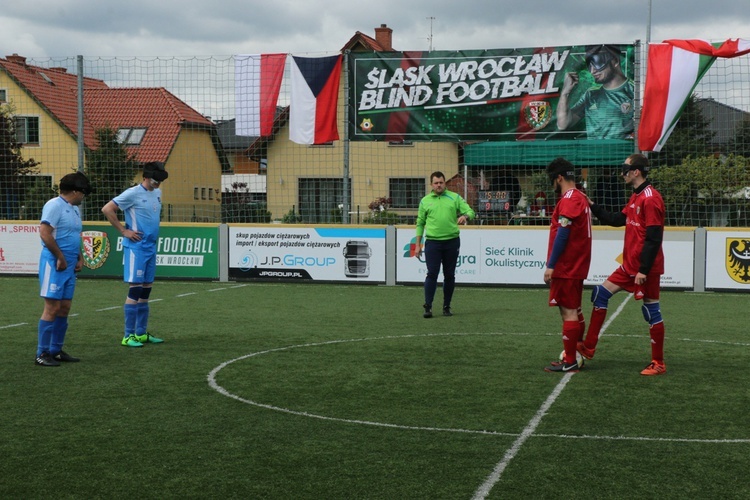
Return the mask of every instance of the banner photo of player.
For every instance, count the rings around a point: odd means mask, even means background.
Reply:
[[[351,140],[433,140],[437,139],[511,141],[521,140],[612,139],[632,141],[634,136],[634,81],[635,45],[598,45],[463,51],[352,53],[349,59],[349,83],[352,89],[352,110],[349,126]]]

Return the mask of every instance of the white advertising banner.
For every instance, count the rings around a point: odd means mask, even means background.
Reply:
[[[0,224],[0,274],[38,274],[39,259],[42,248],[39,233],[39,224],[20,224]]]
[[[665,261],[665,271],[661,278],[661,288],[693,288],[694,284],[693,268],[694,252],[694,231],[690,229],[684,230],[673,230],[667,229],[664,233],[664,240],[662,244]],[[588,279],[583,283],[587,285],[601,284],[622,262],[622,256],[624,236],[624,229],[600,228],[594,228],[593,238],[592,259]]]
[[[750,232],[735,230],[716,230],[708,229],[706,236],[706,280],[705,284],[707,289],[732,289],[750,291]]]
[[[304,228],[294,227],[265,226],[229,226],[229,277],[237,279],[264,279],[385,282],[385,228],[323,227]]]
[[[549,228],[510,229],[506,228],[486,229],[469,227],[461,229],[461,250],[456,272],[456,282],[471,284],[498,284],[543,285],[543,275],[545,266],[549,233]],[[662,286],[666,288],[693,288],[693,231],[675,232],[667,231],[663,245],[665,256],[665,273],[662,278]],[[623,230],[595,229],[592,252],[593,256],[589,276],[584,284],[590,285],[602,283],[622,262]],[[417,259],[414,253],[415,229],[398,228],[397,233],[397,281],[401,283],[417,283],[425,281],[426,267],[423,258]]]

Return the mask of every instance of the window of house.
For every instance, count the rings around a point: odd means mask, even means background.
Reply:
[[[201,190],[201,198],[202,200],[206,200],[207,198],[206,192],[206,188],[204,187],[202,187]]]
[[[208,188],[208,199],[210,200],[214,200],[214,189],[212,188]]]
[[[200,188],[198,187],[194,187],[194,200],[199,200],[200,198],[200,191],[199,193]]]
[[[0,103],[7,103],[7,89],[0,89]]]
[[[342,209],[338,206],[343,204],[343,178],[301,178],[298,185],[299,189],[299,202],[297,211],[303,222],[310,223],[331,223],[342,222]],[[351,191],[351,181],[348,186]],[[348,197],[351,199],[351,192]]]
[[[147,128],[119,128],[117,134],[117,139],[119,143],[127,145],[140,145],[146,132]]]
[[[17,116],[15,117],[16,133],[18,142],[22,144],[40,144],[40,130],[39,117]]]
[[[426,183],[424,178],[389,178],[389,196],[391,199],[391,206],[394,208],[418,208],[420,202],[426,193]]]

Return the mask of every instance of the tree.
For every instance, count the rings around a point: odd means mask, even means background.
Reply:
[[[742,156],[746,158],[750,158],[750,118],[746,118],[738,128],[732,143],[732,150],[734,154]]]
[[[221,204],[222,222],[227,223],[268,223],[271,219],[271,213],[267,211],[267,204],[263,201],[254,200],[247,183],[241,182],[236,182],[232,184],[231,192],[228,188],[222,195]]]
[[[665,202],[667,225],[676,226],[744,226],[748,224],[748,201],[746,197],[746,189],[750,184],[750,161],[741,156],[731,155],[727,157],[718,158],[707,156],[696,158],[688,158],[679,165],[673,166],[663,166],[652,170],[649,177],[660,192]]]
[[[13,113],[13,108],[9,105],[0,107],[0,219],[13,219],[29,217],[30,212],[28,209],[25,214],[22,209],[26,204],[26,187],[28,183],[25,176],[38,173],[38,163],[32,158],[24,159],[22,153],[22,144],[18,141],[16,123]],[[49,187],[48,192],[41,194],[48,199],[55,194]]]
[[[87,151],[85,172],[91,183],[94,192],[84,200],[84,220],[105,220],[101,208],[113,198],[132,185],[135,177],[142,170],[134,155],[128,153],[124,145],[117,140],[117,131],[107,126],[94,131],[98,147]]]
[[[689,156],[694,158],[708,155],[713,153],[711,144],[715,133],[709,129],[709,122],[703,115],[696,94],[691,94],[686,103],[682,113],[673,131],[661,152],[648,153],[652,166],[662,165],[671,166],[678,165]]]

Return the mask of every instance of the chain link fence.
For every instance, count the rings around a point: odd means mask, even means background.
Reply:
[[[39,220],[43,203],[55,194],[57,181],[66,173],[81,168],[94,182],[96,193],[85,202],[84,213],[86,220],[103,220],[99,208],[115,195],[139,181],[139,165],[148,161],[164,161],[171,176],[163,186],[164,221],[183,222],[413,224],[420,198],[429,190],[429,173],[442,170],[448,180],[449,188],[462,194],[477,211],[480,224],[511,224],[522,214],[542,223],[555,202],[543,170],[551,157],[567,156],[580,168],[581,182],[591,197],[613,209],[620,209],[629,196],[618,167],[635,146],[596,140],[579,141],[568,148],[544,148],[545,144],[522,144],[513,155],[497,155],[498,141],[337,141],[321,145],[302,145],[290,142],[288,124],[290,85],[288,73],[283,78],[272,137],[244,137],[236,134],[235,56],[128,58],[76,57],[35,59],[14,55],[0,60],[0,220]],[[662,152],[651,154],[652,181],[665,198],[670,226],[750,226],[750,56],[718,60],[695,89],[676,128]],[[349,87],[343,75],[338,110],[339,134],[344,139]],[[635,132],[645,64],[635,65]],[[78,73],[84,73],[82,109],[78,103]],[[636,43],[637,61],[645,60],[645,48]]]

